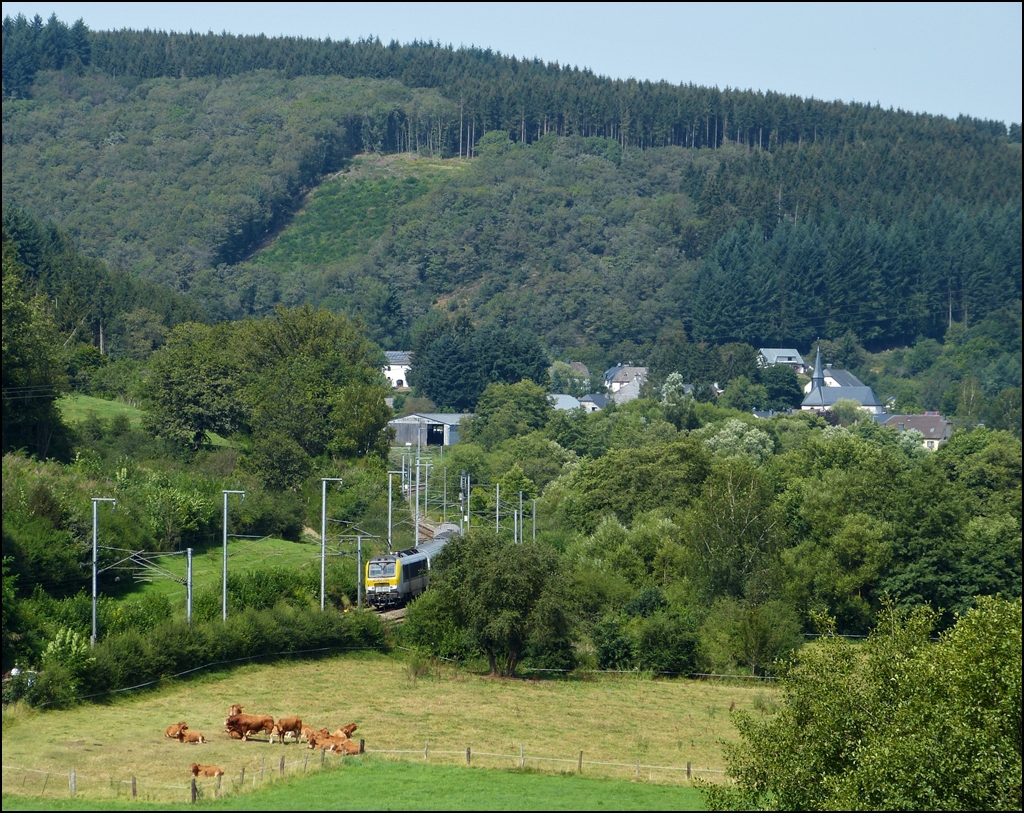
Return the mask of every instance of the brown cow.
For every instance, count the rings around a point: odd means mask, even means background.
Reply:
[[[239,714],[230,716],[224,721],[225,728],[233,738],[238,738],[230,732],[234,731],[241,735],[240,739],[247,740],[249,735],[260,732],[271,734],[274,728],[274,718],[268,715]]]
[[[206,743],[206,739],[201,732],[190,730],[184,730],[178,733],[177,738],[179,742],[184,743],[197,744]]]
[[[222,768],[215,766],[207,765],[203,765],[193,762],[190,767],[191,772],[194,777],[216,777],[223,776],[225,772]]]
[[[309,748],[318,749],[345,755],[355,755],[360,753],[359,744],[352,740],[346,737],[340,737],[320,732],[314,732],[309,739]]]
[[[342,739],[331,749],[336,753],[344,755],[358,755],[361,753],[359,743],[351,739]]]
[[[243,706],[235,704],[230,706],[228,716],[233,716],[239,714],[241,714],[243,710]]]
[[[358,725],[354,723],[351,723],[337,729],[333,734],[333,736],[343,738],[350,738],[353,733],[358,729]]]
[[[301,733],[303,726],[301,718],[297,717],[286,717],[278,720],[270,736],[270,741],[273,742],[275,736],[279,737],[283,745],[285,737],[289,734],[296,738]]]
[[[180,733],[188,728],[186,721],[181,721],[168,727],[165,731],[165,738],[176,739]]]

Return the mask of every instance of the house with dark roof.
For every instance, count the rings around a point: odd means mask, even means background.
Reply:
[[[895,428],[899,431],[905,431],[916,430],[922,434],[922,447],[933,451],[950,438],[954,430],[953,424],[937,412],[927,412],[922,415],[904,415],[898,414],[883,416],[877,420],[885,426]]]
[[[585,396],[580,399],[580,404],[587,413],[598,411],[606,407],[611,402],[609,398],[599,393],[593,393]]]
[[[609,390],[612,400],[620,404],[639,398],[640,390],[647,380],[648,374],[648,368],[628,365],[618,365],[607,370],[604,375],[605,386]]]
[[[802,410],[822,412],[832,409],[839,400],[849,400],[857,402],[861,408],[874,415],[881,414],[883,410],[883,405],[870,387],[866,386],[849,372],[829,369],[828,377],[822,367],[820,345],[816,355],[814,371],[804,399],[801,405]]]
[[[829,387],[864,387],[865,385],[857,377],[847,370],[833,368],[831,364],[825,364],[822,371],[824,386]],[[809,393],[812,387],[811,383],[804,385],[804,392]]]
[[[385,351],[386,362],[384,372],[390,382],[393,389],[409,387],[408,374],[411,367],[411,351]]]
[[[760,348],[758,352],[757,364],[761,369],[780,364],[791,366],[798,373],[804,373],[806,368],[805,362],[799,352],[792,348]]]

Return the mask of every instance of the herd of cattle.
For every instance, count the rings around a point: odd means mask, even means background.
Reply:
[[[231,739],[248,741],[251,735],[263,733],[269,735],[269,743],[279,740],[282,744],[288,740],[307,743],[310,749],[318,749],[343,755],[356,755],[361,753],[361,744],[351,739],[358,726],[352,723],[340,727],[332,733],[326,728],[316,729],[304,724],[300,717],[286,717],[275,720],[271,715],[249,714],[243,713],[241,705],[232,705],[224,722],[224,730]],[[208,742],[202,733],[190,729],[184,720],[167,727],[164,736],[182,743],[199,744]],[[193,777],[217,777],[225,775],[221,767],[205,765],[193,762],[190,767]]]

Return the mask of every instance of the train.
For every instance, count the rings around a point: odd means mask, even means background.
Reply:
[[[452,537],[460,533],[459,526],[451,523],[442,523],[436,530],[431,540],[411,548],[372,557],[366,564],[364,576],[365,595],[369,607],[379,609],[393,609],[402,606],[425,591],[428,586],[432,561]]]

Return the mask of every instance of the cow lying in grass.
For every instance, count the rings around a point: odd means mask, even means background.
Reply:
[[[228,716],[224,723],[225,729],[233,739],[248,740],[249,735],[261,732],[265,732],[269,735],[273,732],[275,723],[273,717],[266,715],[237,714]]]
[[[181,743],[199,744],[206,743],[206,739],[201,732],[190,730],[181,730],[176,739]]]
[[[190,767],[191,774],[195,777],[218,777],[224,775],[224,770],[218,766],[204,765],[193,762]]]
[[[337,737],[350,738],[353,733],[358,729],[358,725],[354,723],[351,723],[337,729],[333,734],[333,735]]]
[[[243,706],[236,704],[230,706],[228,716],[233,716],[239,714],[241,714],[243,710]]]
[[[165,737],[171,739],[177,739],[180,733],[188,728],[186,721],[181,721],[168,727],[165,731]]]
[[[324,730],[311,733],[309,740],[309,748],[323,750],[345,755],[356,755],[360,753],[360,747],[358,743],[347,737],[329,734]]]

